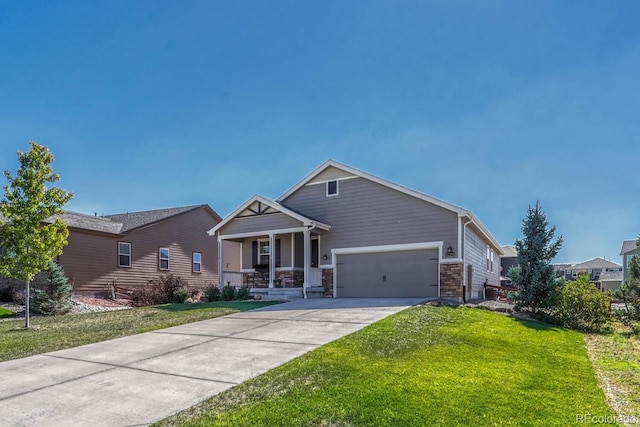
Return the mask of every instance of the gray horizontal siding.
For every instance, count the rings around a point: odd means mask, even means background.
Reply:
[[[465,274],[467,274],[469,265],[473,265],[473,274],[471,286],[471,298],[478,298],[482,296],[483,289],[485,281],[489,284],[494,285],[499,285],[500,258],[494,251],[493,271],[487,271],[487,242],[483,240],[480,236],[469,227],[466,227],[464,238],[464,250]],[[464,284],[469,287],[469,282]]]
[[[457,247],[457,214],[435,205],[363,178],[340,180],[338,196],[326,197],[324,185],[306,185],[282,201],[284,205],[331,226],[330,232],[322,232],[321,253],[329,253],[330,249],[353,247],[435,241],[443,241],[445,246]]]
[[[218,231],[220,235],[254,232],[299,227],[303,226],[301,222],[287,215],[280,213],[270,214],[239,218],[235,218],[225,225]]]

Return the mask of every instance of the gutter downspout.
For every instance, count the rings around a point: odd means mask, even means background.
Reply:
[[[462,257],[463,269],[463,297],[462,295],[463,302],[466,302],[466,287],[469,286],[471,293],[472,286],[472,282],[471,284],[467,283],[466,286],[464,283],[468,282],[468,278],[466,264],[465,260],[466,256],[466,246],[464,243],[466,240],[466,231],[467,225],[473,222],[473,218],[469,215],[468,222],[463,221],[463,225],[462,248],[464,256]]]

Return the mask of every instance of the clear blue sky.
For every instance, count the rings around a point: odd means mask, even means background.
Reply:
[[[49,147],[56,157],[54,168],[62,177],[61,187],[76,193],[67,208],[93,215],[208,203],[223,217],[255,193],[275,198],[329,157],[474,211],[501,244],[511,244],[521,235],[520,226],[528,206],[539,200],[550,221],[566,241],[556,261],[580,261],[601,255],[618,262],[621,241],[640,234],[640,5],[638,1],[320,1],[20,1],[0,0],[0,170],[17,170],[17,149],[27,150],[31,138]]]

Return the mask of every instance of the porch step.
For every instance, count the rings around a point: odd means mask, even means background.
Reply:
[[[290,301],[304,298],[302,288],[250,288],[250,296],[259,296],[263,300],[285,300]]]

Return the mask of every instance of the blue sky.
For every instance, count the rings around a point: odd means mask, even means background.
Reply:
[[[60,186],[76,194],[66,208],[93,215],[207,203],[224,217],[254,193],[276,198],[328,157],[474,211],[501,244],[512,244],[518,236],[527,207],[539,200],[549,220],[566,241],[556,262],[580,261],[601,255],[618,262],[621,242],[640,234],[640,77],[640,2],[634,1],[301,1],[114,1],[0,1],[0,170],[17,170],[17,149],[27,150],[31,138],[49,147],[56,157],[54,168],[63,177]]]

